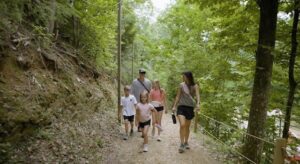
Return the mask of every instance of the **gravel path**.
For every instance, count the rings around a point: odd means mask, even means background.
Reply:
[[[129,138],[129,140],[125,141],[121,138],[117,141],[116,148],[115,152],[107,159],[106,163],[137,164],[200,164],[218,164],[218,162],[211,158],[202,146],[199,140],[199,136],[197,140],[195,133],[191,133],[189,142],[191,149],[186,151],[181,154],[178,153],[179,143],[179,124],[173,124],[171,118],[170,114],[165,114],[163,117],[163,127],[164,131],[162,132],[161,137],[162,141],[159,143],[156,139],[151,137],[151,131],[149,131],[149,145],[148,147],[149,151],[145,153],[141,152],[142,148],[141,147],[143,140],[141,137],[141,133],[136,132],[136,127],[135,130],[134,135]],[[122,126],[122,133],[124,130]]]

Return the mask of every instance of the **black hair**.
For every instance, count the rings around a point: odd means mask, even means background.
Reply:
[[[185,74],[186,79],[187,77],[188,83],[187,85],[190,87],[190,86],[194,86],[195,84],[193,75],[191,71],[187,71],[182,73],[184,76]]]
[[[195,84],[193,75],[191,71],[188,71],[181,73],[186,77],[188,82],[187,83],[188,88],[191,94],[194,94],[195,90],[195,88],[192,89],[193,86],[195,86]]]

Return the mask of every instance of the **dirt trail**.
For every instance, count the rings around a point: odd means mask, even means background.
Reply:
[[[107,159],[106,163],[137,164],[171,164],[216,164],[220,163],[211,158],[208,154],[203,147],[201,143],[194,133],[191,133],[189,144],[190,143],[191,150],[187,150],[182,154],[178,154],[179,142],[179,136],[178,129],[179,124],[173,124],[171,118],[170,114],[165,114],[163,117],[163,127],[164,131],[162,132],[161,137],[162,141],[159,143],[156,139],[151,137],[151,131],[149,131],[149,151],[146,153],[141,152],[141,147],[143,140],[141,137],[141,133],[136,132],[136,128],[133,136],[129,138],[129,140],[125,141],[121,138],[117,141],[116,152]],[[123,126],[121,131],[124,132]]]

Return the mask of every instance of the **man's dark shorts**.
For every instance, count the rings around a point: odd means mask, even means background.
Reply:
[[[127,116],[123,115],[124,120],[128,120],[129,122],[133,122],[134,120],[134,115],[130,116]]]

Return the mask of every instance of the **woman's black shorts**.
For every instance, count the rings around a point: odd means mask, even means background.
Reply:
[[[139,122],[139,128],[143,128],[148,125],[150,126],[151,122],[151,119],[145,122]]]
[[[192,120],[195,114],[194,113],[194,107],[184,106],[178,106],[177,111],[177,115],[181,115],[186,116],[184,117],[188,120]]]
[[[158,107],[156,107],[154,108],[158,111],[156,112],[159,112],[164,110],[164,107],[162,106]]]

